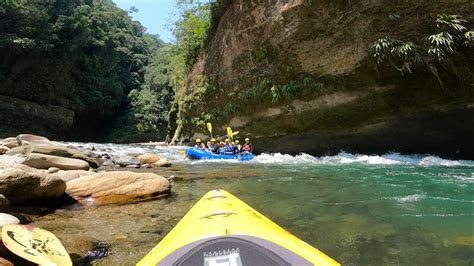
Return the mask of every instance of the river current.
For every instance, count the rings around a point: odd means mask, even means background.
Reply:
[[[141,169],[137,171],[152,172],[168,177],[174,176],[171,195],[167,198],[134,204],[91,207],[66,207],[40,218],[32,224],[50,230],[62,239],[66,247],[77,245],[78,238],[90,239],[111,244],[111,255],[103,259],[94,261],[93,265],[134,265],[163,238],[205,192],[219,188],[229,191],[292,233],[345,265],[474,265],[474,259],[474,195],[474,161],[449,160],[429,155],[401,155],[393,152],[382,156],[341,153],[335,156],[314,157],[306,154],[294,156],[279,154],[260,154],[251,162],[221,161],[190,161],[178,151],[186,148],[136,144],[129,145],[68,143],[77,146],[95,147],[98,153],[120,154],[152,152],[174,161],[173,167],[164,169]]]

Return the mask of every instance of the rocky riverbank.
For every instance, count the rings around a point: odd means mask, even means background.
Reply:
[[[156,173],[137,173],[130,170],[137,168],[171,167],[171,161],[153,153],[121,155],[95,152],[94,147],[90,148],[78,147],[51,141],[45,137],[28,134],[22,134],[17,136],[0,140],[0,227],[7,224],[28,223],[33,221],[36,214],[44,212],[49,213],[59,206],[64,206],[75,204],[84,206],[110,204],[121,204],[141,201],[164,197],[170,194],[171,188],[170,180]],[[12,257],[6,249],[2,249],[0,256]]]

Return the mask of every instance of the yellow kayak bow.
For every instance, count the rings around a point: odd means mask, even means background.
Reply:
[[[156,265],[296,265],[300,266],[309,265],[338,265],[340,264],[320,251],[294,236],[231,194],[223,190],[214,190],[205,194],[159,244],[139,262],[137,266]]]

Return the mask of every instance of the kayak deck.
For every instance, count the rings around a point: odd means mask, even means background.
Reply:
[[[320,251],[294,236],[228,192],[221,190],[213,190],[204,195],[162,241],[136,265],[142,266],[147,265],[339,265],[338,263]]]

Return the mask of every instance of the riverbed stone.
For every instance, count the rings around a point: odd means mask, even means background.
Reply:
[[[136,158],[127,156],[125,155],[118,155],[112,157],[112,161],[117,165],[119,165],[123,167],[125,167],[129,165],[140,165],[140,160]]]
[[[52,167],[56,167],[62,170],[89,170],[89,164],[82,160],[62,157],[35,153],[31,153],[26,157],[26,161],[22,164],[39,169],[48,169]]]
[[[28,166],[20,164],[4,164],[0,163],[0,194],[2,194],[13,204],[22,204],[39,200],[45,200],[58,198],[63,194],[66,188],[66,183],[61,179]]]
[[[2,155],[6,153],[6,152],[10,150],[11,149],[6,146],[2,145],[0,145],[0,155]]]
[[[19,224],[20,222],[20,220],[16,217],[12,215],[5,213],[0,213],[0,227],[2,227],[9,224]]]
[[[161,159],[156,162],[152,164],[151,163],[152,167],[170,167],[172,164],[173,163],[169,160],[165,159]]]
[[[141,164],[152,164],[156,162],[161,159],[158,155],[150,153],[145,153],[147,154],[143,154],[137,157],[140,160]]]
[[[26,156],[20,155],[4,155],[0,156],[0,163],[9,164],[21,164],[26,161]]]
[[[30,134],[21,134],[15,137],[18,143],[20,146],[26,144],[33,142],[48,142],[50,141],[48,138],[41,136]]]
[[[67,194],[85,204],[98,204],[121,203],[137,201],[161,196],[168,195],[170,191],[170,183],[165,177],[150,173],[138,173],[123,171],[117,172],[104,172],[82,177],[68,182],[66,192]]]
[[[91,167],[96,168],[101,164],[100,160],[96,158],[92,158],[86,155],[81,153],[79,150],[70,148],[59,144],[48,142],[50,143],[42,142],[37,142],[35,143],[31,143],[10,149],[6,154],[9,155],[21,154],[26,155],[33,153],[45,154],[46,155],[58,156],[68,158],[79,159],[87,162]]]
[[[10,202],[4,195],[0,194],[0,212],[3,211],[8,211],[10,207]]]

